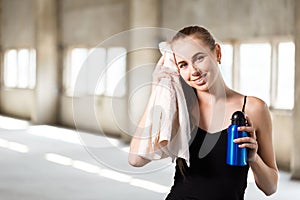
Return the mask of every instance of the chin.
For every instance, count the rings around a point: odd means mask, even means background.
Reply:
[[[203,85],[200,85],[202,86],[196,85],[192,85],[192,87],[199,91],[201,91],[206,92],[204,91],[209,91],[209,88],[207,84]]]

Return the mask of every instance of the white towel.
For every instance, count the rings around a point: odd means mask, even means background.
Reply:
[[[145,125],[142,131],[141,139],[138,154],[139,155],[148,159],[152,160],[165,158],[169,156],[171,157],[173,162],[177,158],[184,158],[189,167],[190,162],[189,153],[189,142],[191,138],[191,125],[186,101],[180,79],[180,75],[176,66],[173,53],[168,43],[160,43],[160,49],[163,55],[157,65],[153,73],[153,83],[152,92],[148,104],[148,110],[146,114],[146,118]]]

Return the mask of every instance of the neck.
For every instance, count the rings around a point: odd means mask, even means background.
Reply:
[[[218,79],[220,80],[214,82],[212,87],[210,87],[210,89],[206,91],[197,91],[199,110],[201,113],[203,117],[200,118],[199,122],[199,126],[204,128],[210,132],[215,132],[221,130],[223,130],[226,124],[227,125],[228,124],[227,115],[226,116],[227,110],[226,112],[227,106],[226,107],[227,102],[226,99],[230,96],[231,96],[233,91],[229,88],[226,85],[222,79]]]
[[[226,85],[223,80],[224,79],[218,79],[220,80],[216,80],[212,86],[206,91],[197,91],[197,93],[198,99],[200,103],[206,103],[204,104],[210,103],[208,104],[215,103],[220,101],[224,101],[229,94],[230,92],[230,90]]]

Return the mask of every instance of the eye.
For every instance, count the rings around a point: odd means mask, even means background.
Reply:
[[[202,55],[198,55],[195,60],[195,62],[202,62],[204,58],[204,56]]]
[[[192,63],[197,65],[198,64],[200,63],[205,59],[206,55],[202,53],[197,53],[199,54],[194,55],[192,59]]]
[[[182,62],[178,64],[178,66],[180,69],[185,68],[186,68],[188,64],[186,62]]]

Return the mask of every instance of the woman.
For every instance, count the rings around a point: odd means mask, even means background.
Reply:
[[[247,97],[233,90],[226,86],[222,77],[219,72],[218,65],[221,61],[221,49],[207,29],[197,26],[189,26],[179,31],[173,38],[171,42],[171,46],[174,53],[174,59],[183,80],[195,90],[198,100],[198,108],[200,112],[200,116],[196,135],[190,143],[189,154],[190,152],[190,166],[187,166],[185,160],[178,158],[176,164],[176,170],[174,180],[174,184],[166,199],[170,200],[189,199],[204,199],[211,200],[222,199],[239,200],[244,199],[244,193],[247,186],[247,176],[249,166],[252,169],[257,187],[267,195],[273,194],[277,190],[278,172],[276,164],[272,141],[272,125],[269,111],[267,105],[261,99],[254,97]],[[226,156],[227,128],[230,124],[231,115],[238,110],[244,110],[248,126],[239,127],[239,131],[245,131],[249,133],[249,137],[236,139],[234,142],[238,144],[240,148],[248,148],[248,165],[240,167],[232,166],[226,164]],[[142,166],[151,161],[138,155],[129,154],[129,163],[135,166]],[[134,152],[136,147],[137,141],[132,139],[130,152]],[[209,146],[205,143],[212,141],[208,150],[201,153],[204,147]]]

